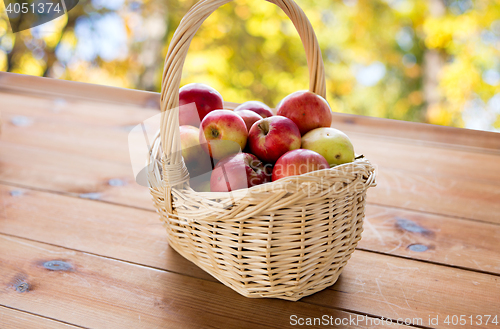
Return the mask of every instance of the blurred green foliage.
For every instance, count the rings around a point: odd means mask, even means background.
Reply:
[[[500,1],[494,0],[296,0],[306,13],[315,29],[323,54],[327,79],[327,98],[334,111],[420,122],[500,131]],[[159,91],[163,61],[171,38],[182,17],[196,1],[192,0],[144,1],[120,0],[81,0],[78,6],[63,17],[37,28],[14,34],[10,32],[5,11],[0,9],[0,70],[131,88]],[[292,23],[276,6],[265,1],[239,0],[222,7],[207,19],[193,40],[183,71],[183,83],[204,82],[219,90],[226,101],[241,102],[256,99],[274,106],[285,96],[294,91],[308,88],[308,74],[304,50]]]

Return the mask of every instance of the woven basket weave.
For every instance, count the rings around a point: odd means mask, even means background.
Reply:
[[[189,185],[189,175],[181,155],[178,108],[181,73],[190,42],[203,21],[214,11],[232,0],[202,0],[193,7],[182,20],[171,41],[165,62],[161,93],[161,127],[151,148],[148,166],[148,178],[155,205],[166,228],[170,245],[179,253],[234,290],[247,297],[273,297],[294,301],[323,289],[335,283],[361,237],[366,190],[375,184],[375,174],[373,166],[366,160],[359,160],[335,167],[227,193],[196,192]],[[323,62],[316,37],[310,23],[301,9],[291,0],[271,0],[279,6],[292,21],[298,31],[306,51],[310,76],[310,90],[324,97],[326,93]],[[161,156],[161,164],[155,160]]]

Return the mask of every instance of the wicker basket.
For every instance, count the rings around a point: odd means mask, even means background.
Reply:
[[[161,96],[161,127],[150,151],[148,178],[155,205],[167,230],[170,245],[183,256],[196,264],[224,284],[246,297],[273,297],[294,301],[323,289],[335,283],[361,237],[366,191],[368,187],[375,185],[375,174],[373,166],[367,160],[359,160],[339,166],[227,193],[195,192],[189,185],[189,175],[180,152],[178,107],[181,72],[191,39],[205,19],[215,10],[232,0],[202,0],[193,7],[182,20],[171,41],[164,67]],[[310,90],[324,97],[326,93],[323,62],[317,40],[310,23],[301,9],[291,0],[271,0],[279,6],[293,22],[299,33],[306,51],[310,76]],[[155,159],[159,156],[162,160],[160,165]]]

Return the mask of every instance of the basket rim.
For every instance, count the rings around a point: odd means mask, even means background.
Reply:
[[[329,168],[317,170],[302,174],[292,176],[284,177],[276,181],[271,181],[261,184],[253,186],[228,192],[200,192],[190,188],[190,194],[196,193],[194,194],[201,196],[206,196],[212,198],[214,197],[214,194],[218,194],[222,198],[226,197],[227,198],[233,194],[238,191],[251,192],[257,192],[260,190],[264,190],[268,187],[272,185],[276,186],[285,184],[288,182],[292,182],[302,178],[319,176],[323,176],[327,172],[336,172],[343,168],[350,167],[357,164],[364,164],[368,166],[374,171],[375,167],[371,163],[369,160],[364,157],[363,158],[357,159],[351,162],[339,165],[333,166]],[[367,188],[372,186],[376,186],[375,179]],[[173,189],[180,190],[188,190],[184,188],[180,189],[174,186],[172,186]]]
[[[274,182],[271,182],[229,192],[199,192],[194,190],[187,181],[172,187],[164,184],[158,184],[158,180],[163,178],[155,175],[155,180],[149,189],[152,194],[170,203],[172,207],[166,209],[168,213],[182,221],[211,222],[222,220],[227,221],[237,221],[251,216],[255,213],[273,209],[277,207],[286,208],[301,198],[314,199],[328,195],[338,199],[352,195],[365,195],[369,187],[376,186],[376,174],[375,167],[366,159],[356,159],[355,161],[334,167],[310,172],[305,174],[287,177]],[[254,208],[259,203],[261,207]],[[273,203],[279,200],[278,204]],[[247,206],[252,206],[246,210]],[[196,203],[196,207],[192,208]]]

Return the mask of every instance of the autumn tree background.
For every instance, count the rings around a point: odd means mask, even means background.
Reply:
[[[327,78],[327,97],[334,111],[476,129],[500,131],[500,0],[296,0],[306,13],[315,29],[323,53]],[[146,90],[159,91],[162,67],[169,41],[181,18],[196,0],[81,0],[79,4],[66,15],[41,26],[14,34],[10,30],[5,9],[0,6],[0,70],[18,73]],[[274,5],[262,0],[239,0],[221,7],[205,22],[192,43],[183,73],[183,83],[204,82],[219,90],[226,101],[240,102],[256,99],[274,106],[287,94],[308,87],[306,58],[299,37],[289,19]]]

